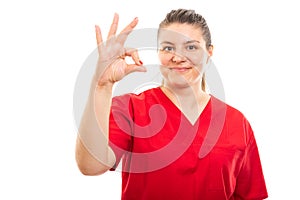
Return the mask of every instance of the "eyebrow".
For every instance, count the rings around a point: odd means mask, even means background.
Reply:
[[[200,43],[200,41],[196,40],[191,40],[187,41],[183,44],[187,44],[194,43],[197,42],[195,43]],[[173,43],[168,41],[164,41],[159,44],[169,44],[173,45]]]

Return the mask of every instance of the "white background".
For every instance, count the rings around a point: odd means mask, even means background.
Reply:
[[[124,27],[134,17],[139,16],[138,28],[155,28],[168,11],[181,7],[194,9],[205,17],[210,27],[215,48],[214,61],[222,78],[226,96],[226,102],[241,110],[249,120],[254,130],[259,148],[269,194],[271,200],[300,199],[299,189],[300,169],[298,152],[300,151],[299,144],[299,88],[299,37],[300,33],[298,20],[300,16],[297,1],[288,0],[274,1],[255,0],[246,2],[237,0],[183,1],[168,0],[160,1],[120,0],[98,1],[57,1],[12,0],[0,2],[0,89],[1,93],[0,104],[1,135],[0,142],[0,199],[120,199],[121,181],[119,172],[109,172],[101,176],[87,177],[80,174],[75,162],[74,152],[76,131],[73,114],[73,94],[75,81],[82,64],[95,47],[94,25],[99,23],[105,37],[114,12],[120,13],[120,26]]]

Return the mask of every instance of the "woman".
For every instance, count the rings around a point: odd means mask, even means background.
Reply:
[[[140,59],[136,50],[130,50],[123,48],[126,38],[138,23],[137,17],[117,36],[118,15],[115,15],[108,36],[107,42],[103,44],[100,28],[96,25],[96,33],[99,55],[98,65],[92,82],[90,94],[80,126],[76,149],[76,157],[79,168],[84,175],[98,175],[110,170],[114,170],[122,158],[122,199],[138,200],[147,199],[151,200],[168,199],[206,199],[210,200],[235,199],[264,199],[268,197],[258,151],[254,136],[250,125],[241,112],[219,100],[205,91],[205,81],[204,72],[212,57],[213,48],[209,29],[204,18],[192,10],[179,9],[172,10],[160,24],[158,34],[159,58],[161,63],[160,70],[163,77],[163,84],[159,87],[149,89],[139,94],[127,94],[112,98],[112,89],[114,84],[130,73],[147,71]],[[126,63],[125,57],[131,57],[134,63],[130,65]]]

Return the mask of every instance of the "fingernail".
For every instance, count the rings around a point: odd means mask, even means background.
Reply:
[[[143,63],[140,59],[139,63],[142,65],[143,65]]]

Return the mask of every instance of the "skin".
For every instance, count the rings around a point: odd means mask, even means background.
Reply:
[[[118,34],[116,34],[118,28],[119,16],[115,13],[105,44],[103,42],[101,30],[99,26],[95,26],[96,37],[99,56],[96,70],[91,83],[89,95],[79,128],[75,153],[77,164],[81,172],[85,175],[98,175],[102,174],[111,168],[115,163],[115,156],[108,144],[108,131],[109,117],[112,98],[112,91],[114,83],[120,80],[127,75],[133,72],[145,72],[146,68],[142,64],[137,51],[133,49],[125,49],[124,44],[129,34],[137,25],[138,19],[136,18],[131,22]],[[173,48],[168,48],[158,53],[159,58],[161,62],[161,72],[164,78],[164,85],[160,88],[184,114],[192,124],[194,123],[209,100],[210,96],[201,89],[202,68],[212,54],[212,49],[205,49],[205,41],[203,40],[201,30],[197,29],[193,26],[185,24],[172,24],[159,34],[159,38],[160,48],[172,44],[175,50],[174,52],[166,51]],[[197,44],[200,48],[194,52],[186,52],[185,47],[194,45]],[[130,64],[126,63],[125,57],[130,57],[134,63]]]
[[[164,92],[189,120],[193,125],[196,121],[211,97],[201,89],[201,84],[203,72],[206,65],[213,53],[213,46],[206,50],[206,44],[203,38],[201,29],[193,25],[187,24],[173,23],[160,31],[158,39],[159,49],[159,58],[161,62],[161,72],[164,78],[164,82],[162,89]]]
[[[129,33],[134,29],[138,22],[137,17],[123,29],[120,34],[116,34],[118,26],[119,17],[116,13],[115,15],[108,34],[106,45],[103,42],[101,30],[99,26],[95,26],[96,37],[98,49],[99,57],[95,73],[91,82],[89,95],[79,128],[75,153],[77,164],[83,175],[99,175],[105,172],[113,166],[115,162],[115,156],[108,144],[108,128],[110,108],[111,106],[113,84],[121,79],[128,74],[134,72],[141,72],[146,71],[139,58],[137,51],[133,50],[126,50],[124,47],[124,43]],[[124,61],[127,56],[132,58],[135,64],[128,64]]]
[[[202,68],[203,58],[206,54],[205,49],[205,41],[203,40],[201,31],[197,28],[193,26],[187,24],[183,24],[175,23],[177,24],[172,24],[160,31],[158,42],[159,42],[159,58],[161,62],[161,71],[165,79],[165,83],[170,87],[177,87],[181,88],[188,87],[198,84],[202,76]]]

